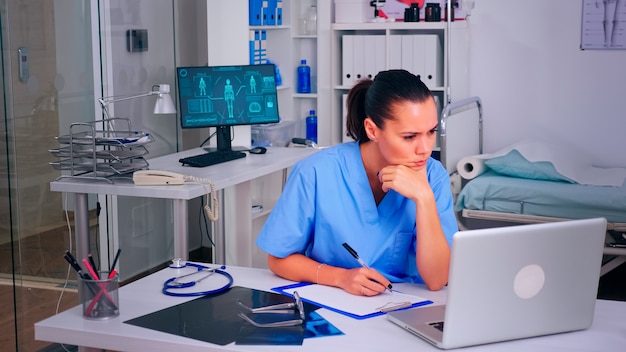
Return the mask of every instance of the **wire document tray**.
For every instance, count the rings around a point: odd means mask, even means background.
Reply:
[[[116,175],[120,175],[148,168],[149,164],[144,158],[148,151],[145,145],[154,141],[153,137],[147,133],[132,130],[130,120],[125,118],[112,118],[99,121],[72,123],[69,129],[69,134],[56,137],[60,148],[53,149],[49,152],[60,160],[48,163],[55,169],[70,172],[61,176],[57,180],[64,178],[78,178],[91,180],[112,182],[110,178]],[[95,128],[100,124],[105,127],[101,129]]]

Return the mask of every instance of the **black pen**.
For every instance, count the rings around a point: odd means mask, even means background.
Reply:
[[[76,272],[82,271],[82,269],[81,268],[76,266],[74,262],[74,261],[71,260],[71,257],[66,254],[63,258],[69,263]]]
[[[358,261],[361,266],[369,270],[369,266],[361,259],[356,251],[350,246],[346,243],[342,243],[343,247]],[[391,293],[392,287],[391,283],[386,286]]]
[[[121,252],[121,248],[118,248],[118,249],[115,256],[113,261],[110,267],[109,273],[110,272],[112,272],[114,270],[118,260]]]
[[[90,280],[92,279],[90,275],[84,272],[83,271],[79,264],[69,251],[67,251],[64,257],[65,260],[71,265],[81,278],[85,279]]]

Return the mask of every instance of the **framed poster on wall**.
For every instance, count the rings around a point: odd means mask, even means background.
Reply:
[[[600,49],[605,50],[622,50],[626,49],[626,0],[583,0],[581,31],[581,49],[584,50],[592,49],[596,50]]]

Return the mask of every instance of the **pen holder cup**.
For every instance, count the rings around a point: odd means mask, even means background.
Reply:
[[[81,294],[81,301],[83,309],[83,318],[93,320],[104,320],[113,318],[119,316],[119,298],[118,294],[119,282],[119,276],[116,274],[109,278],[109,272],[99,272],[100,278],[105,278],[100,280],[79,278],[79,287]]]

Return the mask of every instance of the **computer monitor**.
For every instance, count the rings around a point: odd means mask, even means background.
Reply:
[[[217,145],[217,151],[231,150],[231,126],[275,123],[279,122],[279,117],[274,64],[251,65],[177,67],[178,94],[182,129],[216,127]]]

